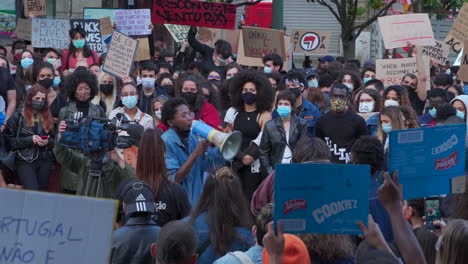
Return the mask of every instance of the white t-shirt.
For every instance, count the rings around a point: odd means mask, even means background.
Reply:
[[[289,164],[292,158],[292,154],[291,150],[288,145],[289,143],[289,135],[288,131],[284,134],[286,134],[286,141],[288,144],[286,145],[282,161],[283,164]]]
[[[124,114],[127,119],[131,121],[135,121],[139,124],[143,126],[145,130],[149,128],[154,128],[154,125],[153,118],[149,115],[140,111],[140,109],[138,109],[137,114],[136,114],[134,119],[131,119],[129,115],[125,112],[125,107],[118,107],[112,111],[109,116],[109,119],[113,119],[119,113],[120,113]],[[125,131],[120,131],[118,135],[121,136],[128,136],[127,132]]]

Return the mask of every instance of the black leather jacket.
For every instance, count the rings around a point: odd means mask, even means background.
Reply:
[[[8,120],[4,133],[6,137],[9,144],[10,151],[18,151],[17,156],[18,159],[27,161],[31,162],[39,158],[43,159],[46,158],[52,158],[53,156],[52,152],[54,144],[54,140],[55,134],[53,130],[48,133],[45,131],[41,123],[42,122],[38,122],[37,133],[34,132],[34,127],[27,127],[26,122],[24,118],[21,113],[15,112]],[[49,136],[49,144],[42,147],[35,145],[32,139],[33,135],[45,136]],[[20,131],[17,138],[17,133],[18,129]]]
[[[267,122],[264,128],[260,146],[260,161],[263,173],[270,174],[274,170],[275,164],[282,163],[284,152],[287,144],[286,141],[286,137],[282,119],[278,117]],[[308,130],[307,121],[292,115],[291,118],[289,134],[289,146],[292,152],[301,137],[307,135]]]

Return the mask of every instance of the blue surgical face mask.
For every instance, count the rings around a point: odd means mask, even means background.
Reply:
[[[266,67],[265,65],[264,69],[264,73],[268,74],[272,72],[272,68],[270,67]]]
[[[141,78],[141,82],[143,87],[146,88],[153,88],[155,83],[155,78]]]
[[[382,124],[382,131],[387,134],[391,132],[392,130],[392,125],[390,124]]]
[[[313,79],[309,81],[308,82],[308,86],[311,87],[317,88],[318,86],[318,81],[317,79]]]
[[[365,84],[369,81],[373,79],[371,78],[364,78],[363,81],[364,85]]]
[[[461,111],[457,110],[457,114],[456,115],[460,118],[464,120],[465,118],[465,113]]]
[[[34,60],[30,58],[25,58],[21,60],[21,65],[23,69],[28,69],[34,62]]]
[[[125,96],[127,97],[123,97],[122,100],[123,105],[129,109],[131,109],[135,107],[137,103],[137,96]]]
[[[47,62],[51,63],[49,64],[54,64],[55,60],[55,58],[47,58]]]
[[[55,88],[59,86],[61,82],[61,78],[59,77],[55,77],[53,83],[52,87]]]
[[[289,106],[278,106],[277,109],[278,114],[282,117],[284,118],[289,116],[291,113],[291,107]]]
[[[430,108],[428,112],[431,116],[433,118],[435,118],[437,114],[437,109],[435,107],[431,107],[433,108]]]

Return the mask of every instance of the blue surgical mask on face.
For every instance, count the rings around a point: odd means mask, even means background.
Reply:
[[[318,87],[318,81],[317,79],[313,79],[313,80],[308,81],[308,86],[310,87],[314,87],[314,88]]]
[[[382,131],[387,134],[391,132],[392,130],[392,125],[390,124],[382,124]]]
[[[55,88],[59,86],[61,82],[61,78],[59,77],[55,77],[53,83],[52,87]]]
[[[55,58],[47,58],[47,62],[51,63],[49,64],[54,64],[55,60]]]
[[[365,84],[369,81],[373,79],[371,78],[364,78],[363,83]]]
[[[428,112],[431,116],[433,118],[435,118],[437,114],[437,109],[435,107],[431,107],[433,108],[430,108]]]
[[[284,118],[289,116],[291,113],[291,107],[289,106],[278,106],[277,109],[278,114],[282,117]]]
[[[457,110],[457,114],[456,115],[460,118],[464,120],[465,118],[465,113],[461,111]]]
[[[270,67],[266,67],[265,65],[264,69],[264,73],[268,74],[272,72],[272,68]]]
[[[34,62],[34,60],[30,58],[25,58],[21,60],[21,65],[23,69],[28,69]]]
[[[131,109],[136,106],[137,102],[137,96],[126,96],[124,97],[123,97],[122,101],[123,105],[129,109]]]

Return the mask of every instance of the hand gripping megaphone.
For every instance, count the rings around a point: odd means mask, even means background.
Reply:
[[[231,133],[224,133],[217,130],[208,125],[201,121],[192,120],[192,133],[198,136],[207,140],[211,143],[217,146],[220,150],[224,159],[227,160],[232,160],[238,152],[241,146],[242,139],[242,135],[240,131],[235,131]]]

